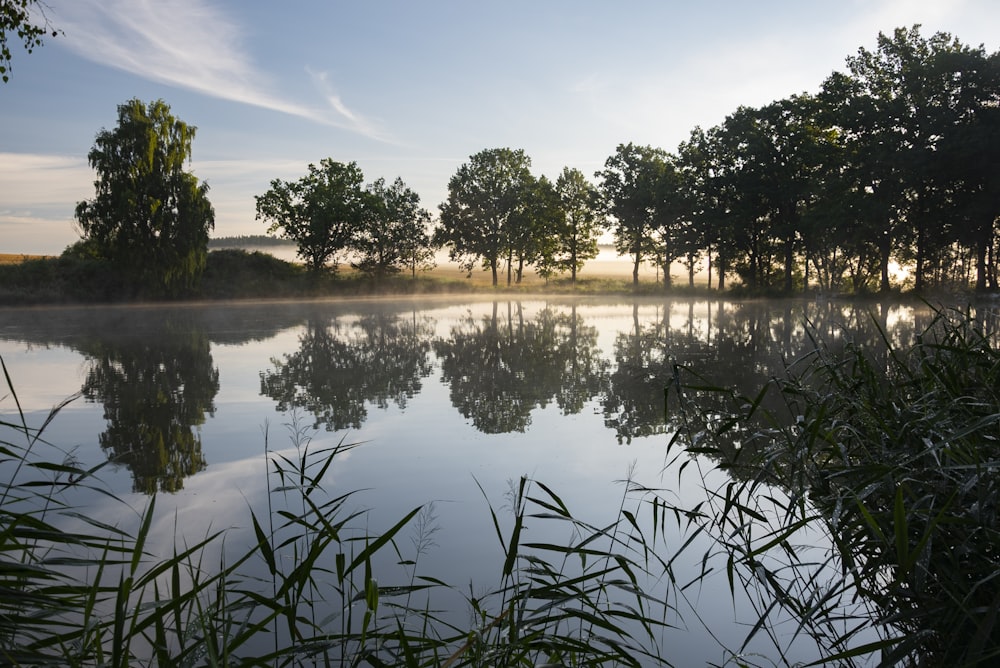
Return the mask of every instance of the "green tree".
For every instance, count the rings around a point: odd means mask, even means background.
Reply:
[[[398,178],[388,187],[382,178],[367,186],[364,212],[350,242],[350,248],[359,258],[352,264],[355,268],[378,279],[387,275],[399,272],[402,268],[410,268],[415,272],[416,264],[426,262],[432,254],[431,241],[426,230],[430,214],[419,206],[419,196]]]
[[[544,176],[536,178],[530,177],[522,192],[522,201],[511,221],[509,236],[510,241],[507,262],[508,282],[509,286],[513,268],[516,283],[520,284],[523,276],[523,271],[526,264],[534,265],[538,273],[546,279],[552,274],[555,267],[554,257],[556,249],[560,218],[558,196],[553,183]]]
[[[1000,159],[1000,52],[987,57],[981,46],[977,49],[963,48],[938,54],[931,63],[936,79],[941,81],[937,107],[945,114],[941,135],[930,163],[931,178],[939,195],[935,202],[942,208],[935,213],[942,219],[950,222],[950,235],[945,238],[964,248],[975,264],[974,286],[978,290],[997,287],[994,252],[997,228],[996,222],[1000,214],[1000,176],[995,167]]]
[[[556,182],[555,187],[559,200],[561,223],[557,229],[555,256],[556,266],[560,269],[569,271],[573,282],[577,281],[577,273],[583,266],[586,261],[598,256],[598,236],[606,224],[606,218],[601,214],[598,191],[586,178],[582,172],[576,169],[565,167]]]
[[[681,183],[685,191],[685,205],[690,221],[682,240],[686,254],[703,251],[707,259],[708,284],[711,288],[713,268],[718,276],[717,286],[720,291],[725,289],[725,279],[735,253],[730,226],[731,185],[723,177],[725,173],[720,155],[722,127],[718,126],[706,131],[699,127],[693,129],[688,140],[680,145],[678,151],[678,165],[682,178]]]
[[[118,126],[112,130],[101,130],[88,156],[89,163],[97,172],[95,199],[78,203],[76,215],[84,240],[92,245],[101,257],[110,260],[123,270],[130,281],[157,294],[175,296],[195,289],[205,266],[209,231],[214,227],[214,211],[207,197],[208,186],[183,168],[189,159],[196,128],[174,117],[166,103],[160,100],[147,104],[133,99],[118,107]]]
[[[14,33],[28,54],[35,48],[43,45],[43,37],[49,34],[55,38],[60,32],[52,27],[45,12],[46,5],[38,0],[1,0],[0,5],[0,78],[7,83],[12,69],[12,54],[8,42],[8,36]]]
[[[671,268],[674,262],[692,250],[685,237],[691,233],[690,222],[690,212],[686,204],[686,195],[683,185],[683,176],[679,169],[676,156],[664,152],[660,157],[658,168],[659,173],[654,186],[654,204],[652,238],[652,260],[662,270],[664,289],[670,289],[672,285]]]
[[[320,274],[329,262],[333,261],[333,271],[336,272],[339,253],[349,247],[364,218],[367,200],[363,186],[364,175],[355,162],[344,164],[325,157],[318,168],[313,164],[308,165],[308,174],[296,181],[272,180],[270,189],[264,194],[256,197],[256,219],[271,222],[267,232],[298,243],[297,253],[313,276]]]
[[[434,237],[438,243],[449,247],[449,257],[470,272],[477,262],[492,271],[492,284],[497,286],[499,262],[504,258],[512,259],[512,228],[523,205],[525,191],[531,185],[530,160],[522,149],[499,148],[484,150],[470,157],[469,161],[460,166],[449,182],[448,200],[440,205],[440,224]]]
[[[842,134],[849,159],[844,172],[851,177],[850,191],[862,235],[876,245],[879,258],[880,290],[889,290],[889,263],[895,258],[912,260],[915,266],[915,288],[923,287],[925,263],[945,241],[939,218],[932,211],[939,206],[942,194],[931,175],[939,161],[938,145],[956,119],[950,110],[963,85],[962,76],[937,69],[935,64],[949,54],[959,54],[968,50],[946,33],[937,33],[928,39],[920,35],[919,26],[896,29],[891,36],[880,32],[874,52],[863,48],[847,60],[848,73],[836,72],[823,83],[824,98],[837,114],[837,130]]]
[[[633,257],[633,285],[637,286],[639,269],[642,261],[655,255],[656,248],[652,238],[657,227],[657,210],[660,186],[664,172],[666,155],[664,151],[647,146],[640,146],[619,144],[615,154],[607,159],[604,170],[596,172],[596,176],[602,180],[600,187],[604,209],[613,217],[612,228],[614,232],[616,251]]]

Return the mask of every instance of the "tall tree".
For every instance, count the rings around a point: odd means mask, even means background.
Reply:
[[[685,202],[691,225],[684,235],[685,250],[690,254],[693,249],[703,249],[708,261],[708,283],[711,288],[713,267],[718,277],[718,290],[724,290],[726,275],[734,255],[730,226],[731,185],[725,178],[724,166],[719,154],[722,128],[718,126],[707,131],[697,127],[692,131],[688,140],[678,147],[678,166],[682,176],[682,186],[686,192]]]
[[[512,268],[516,283],[521,284],[525,264],[535,265],[537,272],[547,278],[555,267],[555,255],[557,248],[559,229],[561,224],[558,196],[553,183],[544,175],[536,179],[530,176],[524,189],[520,205],[512,218],[509,230],[510,247],[507,262],[508,286],[510,282]]]
[[[318,275],[333,260],[333,272],[337,269],[338,254],[349,246],[363,219],[367,199],[363,186],[364,175],[355,162],[344,164],[325,157],[318,168],[313,164],[309,164],[308,173],[297,181],[272,180],[270,189],[262,195],[256,196],[256,219],[271,223],[267,232],[297,242],[298,256],[303,259],[311,274]]]
[[[850,160],[846,168],[853,181],[851,189],[863,235],[875,243],[879,254],[880,289],[884,291],[890,288],[889,266],[894,257],[910,257],[915,261],[916,288],[922,287],[926,254],[935,232],[930,229],[932,200],[936,195],[928,170],[938,159],[937,147],[947,122],[942,114],[953,91],[941,87],[943,80],[934,81],[932,62],[944,54],[962,51],[963,47],[947,33],[937,33],[928,40],[920,34],[919,26],[896,29],[890,36],[880,32],[875,51],[863,48],[847,60],[848,73],[834,73],[823,85],[825,99],[838,113],[838,131],[842,133]]]
[[[637,287],[639,270],[642,261],[652,256],[656,249],[652,241],[657,225],[658,188],[663,176],[666,155],[664,151],[647,146],[638,146],[631,143],[618,145],[615,154],[607,159],[604,170],[599,171],[594,175],[601,179],[600,190],[605,211],[613,217],[612,229],[614,233],[616,250],[622,255],[630,255],[633,259],[633,285]]]
[[[561,223],[558,230],[555,260],[558,268],[569,271],[573,282],[577,281],[577,273],[587,261],[598,256],[598,237],[607,222],[600,209],[599,194],[597,190],[578,169],[565,167],[556,182],[555,187],[559,202]]]
[[[157,294],[173,296],[195,289],[205,265],[209,232],[214,226],[214,211],[207,197],[208,186],[183,168],[189,159],[196,128],[174,117],[166,103],[160,100],[147,104],[133,99],[118,107],[117,128],[99,132],[87,159],[97,173],[95,199],[78,203],[75,213],[84,239],[94,245],[100,255],[114,262],[133,282]]]
[[[430,253],[430,240],[425,229],[430,217],[428,212],[420,207],[419,195],[405,185],[401,178],[397,178],[391,185],[386,185],[385,180],[380,178],[367,187],[363,214],[351,238],[350,249],[359,257],[352,266],[377,279],[410,267]]]
[[[47,6],[38,0],[1,0],[0,5],[0,77],[4,83],[8,82],[12,66],[12,54],[8,42],[9,35],[14,34],[27,53],[31,53],[34,48],[42,46],[44,36],[51,34],[54,38],[60,31],[52,27],[45,12]]]
[[[692,249],[685,236],[694,233],[690,226],[690,213],[686,204],[686,194],[683,187],[683,176],[679,169],[676,156],[664,152],[654,188],[655,196],[653,214],[653,247],[652,256],[655,263],[662,270],[664,288],[669,289],[672,285],[671,267],[675,261],[682,257]]]
[[[938,54],[932,64],[937,79],[944,81],[939,87],[945,89],[939,99],[939,105],[947,112],[931,166],[931,177],[942,196],[936,201],[944,207],[937,215],[952,222],[952,240],[969,251],[975,262],[975,289],[980,290],[997,286],[993,254],[1000,208],[1000,174],[995,167],[1000,161],[1000,51],[988,57],[981,47],[976,49],[966,48]]]
[[[449,182],[448,200],[440,205],[440,224],[434,236],[438,242],[449,247],[449,257],[470,272],[477,262],[492,271],[492,284],[497,286],[499,262],[505,258],[511,260],[513,255],[512,234],[516,219],[523,205],[525,193],[531,183],[530,160],[522,149],[499,148],[484,150],[470,157],[469,161],[460,166]]]

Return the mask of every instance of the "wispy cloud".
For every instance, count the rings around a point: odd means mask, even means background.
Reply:
[[[147,79],[213,96],[304,118],[383,141],[386,137],[374,124],[350,109],[336,96],[327,95],[327,104],[312,106],[284,99],[270,89],[267,75],[259,69],[243,46],[240,26],[222,10],[204,0],[72,0],[55,7],[55,21],[66,35],[60,42],[83,57],[107,66],[117,68]]]
[[[70,212],[76,201],[84,199],[92,194],[94,175],[86,160],[78,157],[0,152],[0,190],[4,193],[3,202],[5,206],[17,209],[26,209],[57,202],[69,202]]]

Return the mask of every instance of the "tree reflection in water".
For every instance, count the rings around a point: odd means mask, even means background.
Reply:
[[[213,365],[208,334],[187,318],[164,320],[155,335],[110,334],[81,347],[88,357],[88,369],[82,391],[87,400],[103,403],[107,428],[99,437],[100,445],[110,460],[129,469],[133,478],[133,491],[149,494],[159,491],[174,492],[182,489],[184,478],[206,468],[200,433],[194,428],[204,424],[206,413],[214,414],[214,399],[219,389],[219,372]]]
[[[402,409],[421,390],[422,380],[430,374],[432,366],[429,357],[432,326],[428,318],[414,314],[409,318],[395,314],[381,312],[360,317],[355,321],[344,321],[321,315],[310,315],[300,339],[299,351],[270,360],[274,368],[260,374],[260,393],[275,400],[279,412],[302,407],[314,416],[316,428],[323,424],[327,430],[359,429],[366,418],[368,402],[384,409],[393,403]]]
[[[661,298],[633,303],[505,301],[463,305],[461,312],[396,303],[283,305],[195,308],[68,309],[55,318],[43,311],[25,310],[8,313],[0,336],[42,345],[68,346],[82,352],[88,361],[83,393],[91,401],[103,403],[107,428],[99,440],[107,456],[131,470],[136,492],[173,491],[183,488],[184,478],[206,467],[199,427],[213,411],[220,380],[209,347],[214,344],[240,345],[249,340],[265,342],[294,327],[301,327],[296,351],[269,350],[271,365],[259,374],[259,393],[275,401],[278,410],[303,409],[328,430],[361,429],[370,408],[407,407],[439,364],[441,384],[451,405],[481,433],[500,434],[529,431],[534,411],[556,406],[563,415],[578,414],[591,404],[619,444],[650,436],[672,434],[681,424],[664,391],[674,383],[674,364],[683,365],[708,385],[730,388],[738,395],[752,396],[770,377],[782,374],[785,366],[811,354],[815,336],[831,349],[848,340],[904,346],[926,319],[920,310],[882,304],[798,300],[748,303]],[[720,394],[689,387],[684,391],[708,411]]]
[[[506,302],[506,313],[501,315],[498,302],[493,302],[492,313],[479,319],[471,314],[452,329],[449,338],[435,341],[435,352],[440,360],[443,380],[449,385],[452,404],[480,431],[490,434],[522,432],[530,425],[532,409],[545,407],[554,399],[564,415],[578,413],[586,402],[603,390],[607,364],[597,348],[597,328],[585,326],[574,308],[570,313],[560,313],[547,307],[530,319],[525,319],[521,303]]]

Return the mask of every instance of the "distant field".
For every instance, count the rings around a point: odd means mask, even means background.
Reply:
[[[612,247],[602,246],[598,257],[586,263],[580,274],[581,279],[603,278],[624,279],[631,277],[632,265],[628,259],[617,256]],[[446,253],[440,252],[436,256],[437,266],[429,274],[443,278],[456,278],[465,276],[465,272],[458,269],[457,265],[449,261]],[[296,262],[295,247],[286,244],[267,247],[253,246],[243,246],[244,250],[265,252],[287,261]],[[15,264],[28,260],[52,256],[11,253],[0,253],[0,265]],[[472,273],[470,279],[473,283],[488,285],[491,281],[490,274],[477,267]],[[655,268],[645,263],[640,267],[640,276],[642,280],[658,280],[659,276]],[[540,285],[546,282],[537,276],[532,268],[525,268],[524,283],[528,285]],[[685,281],[686,277],[674,269],[675,281]],[[506,283],[506,272],[499,277],[501,284]],[[341,270],[351,271],[346,265],[342,265]],[[704,276],[699,276],[699,281],[704,281]]]
[[[30,259],[39,259],[48,256],[40,255],[14,254],[4,253],[0,253],[0,265],[5,264],[17,264]]]

